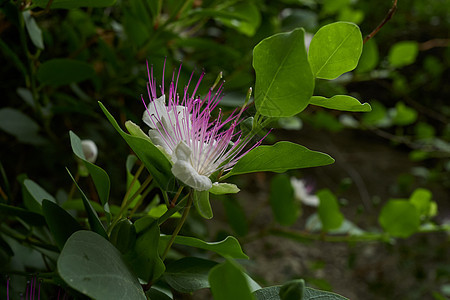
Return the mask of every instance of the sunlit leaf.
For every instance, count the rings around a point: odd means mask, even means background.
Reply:
[[[418,212],[416,208],[413,204],[408,201],[404,200],[391,200],[385,204],[382,209],[379,218],[379,222],[385,231],[395,237],[399,237],[404,238],[408,237],[414,233],[419,229],[420,221],[420,217]]]
[[[357,66],[362,50],[362,35],[357,25],[346,22],[338,22],[322,26],[314,36],[310,44],[308,56],[312,71],[317,78],[330,79],[334,79],[344,73],[352,70]]]
[[[361,104],[357,99],[347,95],[336,95],[330,98],[326,98],[321,96],[313,96],[310,101],[310,104],[336,110],[356,112],[367,112],[371,111],[371,107],[369,103],[365,103]]]
[[[363,73],[371,71],[377,67],[379,60],[379,53],[377,45],[374,39],[371,39],[364,44],[362,54],[357,67],[355,71]]]
[[[418,43],[415,41],[403,41],[397,43],[392,46],[389,52],[388,56],[388,60],[391,65],[398,68],[404,66],[409,65],[415,62],[418,52]]]
[[[253,50],[253,65],[256,74],[255,93],[255,104],[257,109],[262,115],[276,117],[287,117],[295,115],[305,109],[313,92],[314,86],[314,79],[308,61],[304,41],[304,29],[297,29],[289,33],[283,33],[274,35],[261,41]]]
[[[88,296],[99,300],[122,299],[146,299],[144,292],[138,280],[130,270],[122,258],[118,250],[100,235],[90,231],[77,231],[68,239],[58,259],[58,272],[62,279],[71,287]]]
[[[233,175],[264,171],[268,171],[282,173],[290,169],[296,169],[321,166],[331,164],[335,160],[328,155],[320,152],[312,151],[303,146],[289,142],[283,141],[271,146],[260,146],[254,149],[242,157],[226,177]]]

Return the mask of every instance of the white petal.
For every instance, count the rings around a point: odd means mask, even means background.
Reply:
[[[163,118],[167,118],[167,109],[165,105],[165,95],[162,95],[162,96],[153,101],[150,102],[147,106],[147,110],[144,111],[142,119],[150,128],[155,129],[156,127],[154,123],[158,122],[157,121],[156,117]],[[155,116],[151,120],[150,116]]]
[[[174,150],[174,155],[176,159],[176,160],[189,161],[192,151],[185,142],[181,141],[176,147]]]
[[[192,166],[189,162],[182,160],[177,160],[172,167],[172,172],[176,178],[177,178],[187,185],[193,188],[198,191],[204,191],[208,190],[212,187],[212,183],[210,179],[204,175],[200,175]]]
[[[172,154],[172,150],[169,148],[164,139],[161,135],[158,130],[154,129],[150,129],[148,135],[150,138],[153,144],[157,146],[161,146],[167,153],[170,157]]]

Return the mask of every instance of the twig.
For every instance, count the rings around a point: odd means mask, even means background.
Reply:
[[[391,8],[381,23],[368,35],[364,38],[363,42],[364,44],[369,40],[374,37],[383,26],[391,19],[397,8],[397,0],[394,0],[393,4]]]

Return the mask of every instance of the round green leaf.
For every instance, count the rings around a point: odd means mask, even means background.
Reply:
[[[60,276],[68,285],[84,294],[97,300],[124,299],[147,299],[139,282],[129,269],[123,260],[118,250],[105,239],[96,233],[89,231],[77,231],[68,239],[58,259],[57,265]]]
[[[92,66],[86,63],[77,60],[69,59],[53,59],[42,63],[38,69],[37,73],[37,77],[40,82],[45,85],[50,85],[55,86],[66,85],[75,82],[79,82],[90,78],[94,76],[95,72]]]
[[[393,236],[405,238],[410,236],[418,230],[420,223],[420,219],[419,214],[415,206],[411,203],[405,200],[390,200],[382,209],[379,217],[379,221],[384,230]]]
[[[344,22],[336,22],[322,27],[314,36],[310,44],[308,57],[312,70],[316,78],[330,79],[334,79],[346,72],[353,70],[357,65],[362,52],[362,36],[358,26],[352,23]]]
[[[295,115],[305,109],[314,90],[314,79],[308,61],[304,41],[304,29],[297,29],[289,33],[283,33],[274,35],[261,41],[253,50],[253,65],[256,74],[255,93],[255,104],[257,109],[262,115],[274,117],[287,117]]]
[[[414,41],[404,41],[396,43],[392,46],[389,52],[388,57],[389,62],[392,66],[397,68],[409,65],[415,62],[418,52],[418,43]]]

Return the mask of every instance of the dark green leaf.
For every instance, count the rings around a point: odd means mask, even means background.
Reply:
[[[322,26],[314,36],[310,44],[308,56],[312,71],[317,78],[330,79],[334,79],[344,73],[352,70],[357,66],[362,50],[362,36],[358,26],[352,23],[342,22],[338,22]]]
[[[42,32],[35,20],[32,16],[30,10],[27,10],[22,12],[22,16],[23,16],[25,22],[25,26],[28,32],[30,38],[33,43],[36,47],[40,49],[44,49],[44,45],[42,36]]]
[[[8,243],[3,239],[1,235],[0,236],[0,251],[4,251],[6,254],[7,255],[11,257],[12,256],[14,256],[14,252]]]
[[[116,121],[102,104],[99,102],[101,108],[113,126],[125,140],[144,164],[149,171],[158,183],[162,189],[167,190],[170,182],[174,180],[171,170],[171,164],[161,151],[157,147],[152,144],[150,140],[138,136],[127,134],[121,129]]]
[[[114,226],[111,232],[110,237],[110,242],[123,254],[131,250],[135,244],[136,238],[136,230],[134,226],[129,219],[122,219]]]
[[[71,131],[69,132],[72,150],[77,157],[81,159],[91,175],[98,193],[101,202],[105,209],[105,211],[109,211],[108,204],[110,188],[110,180],[108,174],[101,168],[86,160],[82,147],[81,140],[74,132]]]
[[[278,223],[284,226],[289,226],[294,224],[298,218],[300,214],[300,210],[299,203],[295,199],[294,194],[294,190],[291,184],[290,180],[288,176],[283,174],[273,176],[270,186],[270,191],[269,202],[271,206],[275,219]]]
[[[158,251],[160,235],[160,230],[156,220],[149,217],[145,217],[136,221],[134,225],[135,225],[137,236],[134,246],[131,251],[125,254],[125,258],[135,273],[142,279],[147,282],[153,281],[158,278],[164,273],[165,267],[159,255]]]
[[[248,234],[248,224],[246,215],[244,210],[237,200],[233,198],[226,198],[222,201],[225,208],[226,215],[228,223],[234,231],[240,236],[244,236]]]
[[[398,237],[404,238],[408,237],[414,233],[419,229],[420,221],[420,217],[418,212],[415,206],[411,203],[405,200],[390,200],[382,209],[379,217],[379,221],[384,230],[393,236]]]
[[[32,119],[20,111],[12,108],[2,108],[0,111],[0,129],[16,137],[19,141],[23,143],[39,145],[44,143],[45,139],[38,135],[39,125]]]
[[[188,293],[205,288],[209,288],[208,274],[211,268],[218,264],[213,261],[203,259],[194,257],[187,257],[176,261],[168,265],[164,277],[165,281],[174,289],[182,293]]]
[[[339,209],[339,205],[335,195],[331,193],[328,189],[324,189],[317,192],[317,196],[318,196],[320,200],[318,210],[318,214],[320,218],[322,225],[322,230],[327,231],[339,228],[344,220],[343,216]]]
[[[193,201],[196,208],[198,212],[202,217],[206,219],[210,219],[213,217],[213,213],[211,207],[209,199],[209,191],[200,191],[194,190],[193,195],[194,199]]]
[[[371,111],[371,107],[369,103],[365,103],[361,104],[357,99],[347,95],[336,95],[330,98],[327,98],[319,96],[313,96],[310,101],[310,104],[336,110],[356,112],[367,112]]]
[[[49,200],[55,203],[56,201],[54,197],[46,191],[43,188],[33,181],[29,179],[25,179],[23,183],[24,187],[31,197],[31,198],[28,197],[24,197],[25,206],[30,210],[37,213],[41,213],[42,211],[42,201],[45,199]]]
[[[97,214],[90,203],[90,202],[84,193],[78,185],[78,184],[68,169],[66,169],[70,176],[80,193],[82,198],[86,213],[87,213],[88,219],[89,224],[92,230],[97,233],[104,237],[106,239],[108,239],[108,236]]]
[[[303,279],[296,279],[298,280],[293,280],[286,283],[282,286],[281,287],[279,293],[281,300],[304,300],[305,283]]]
[[[233,299],[246,300],[250,300],[255,299],[251,292],[250,288],[247,282],[245,274],[240,266],[236,263],[232,261],[227,259],[226,262],[214,267],[210,272],[209,276],[209,280],[211,288],[211,291],[215,300],[228,300]]]
[[[154,288],[150,288],[146,293],[146,294],[149,298],[147,299],[154,300],[174,300],[166,294]]]
[[[116,0],[53,0],[50,9],[70,9],[82,7],[101,7],[112,6]],[[51,0],[36,0],[32,2],[34,7],[46,8],[48,3]]]
[[[71,287],[92,298],[99,300],[122,299],[146,299],[144,292],[138,280],[129,269],[117,249],[101,236],[93,232],[87,231],[77,231],[68,239],[58,259],[58,272],[62,279]]]
[[[47,85],[55,86],[66,85],[75,82],[79,82],[91,78],[95,75],[95,71],[91,65],[81,61],[70,59],[53,59],[42,63],[38,69],[37,74],[37,78],[42,84]]]
[[[68,238],[75,232],[83,229],[81,225],[67,212],[62,208],[55,203],[47,200],[43,200],[42,205],[42,210],[48,226],[53,236],[56,243],[60,249],[62,249]]]
[[[388,57],[389,62],[392,66],[397,68],[409,65],[415,62],[418,52],[418,43],[415,41],[403,41],[397,43],[393,45],[389,52]]]
[[[308,61],[304,43],[304,29],[298,29],[288,33],[283,33],[274,35],[261,41],[253,50],[253,65],[256,74],[255,93],[255,104],[257,109],[262,115],[274,117],[287,117],[295,115],[305,109],[314,90],[314,79]]]
[[[303,146],[289,142],[283,141],[271,146],[260,146],[254,149],[242,157],[226,177],[234,175],[256,172],[267,171],[282,173],[290,169],[304,168],[321,166],[331,164],[335,160],[328,155],[320,152],[312,151]]]
[[[27,223],[31,225],[41,226],[45,224],[46,223],[44,217],[40,214],[26,210],[22,208],[8,205],[1,203],[0,204],[0,212],[1,214],[5,214],[8,216],[14,216],[18,217]]]
[[[243,253],[240,245],[237,239],[231,236],[229,236],[223,240],[218,242],[206,242],[202,240],[196,238],[184,236],[177,236],[174,241],[175,244],[178,244],[207,250],[212,251],[222,256],[229,257],[237,259],[248,259],[247,255]],[[161,235],[160,240],[161,243],[167,243],[171,237],[166,235]]]
[[[393,112],[393,123],[400,126],[404,126],[409,125],[413,123],[417,120],[418,114],[418,112],[414,109],[405,105],[404,103],[400,101],[396,103],[395,109]]]
[[[348,300],[348,299],[335,293],[327,292],[306,287],[303,296],[303,300]],[[258,290],[252,294],[256,295],[256,300],[282,300],[279,295],[279,293],[281,286],[273,286]]]

